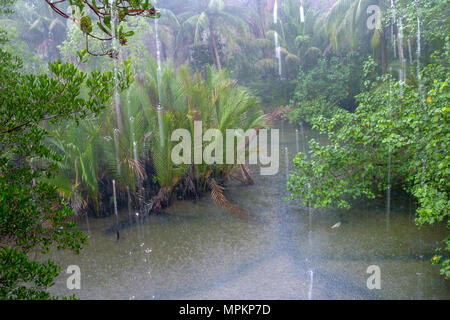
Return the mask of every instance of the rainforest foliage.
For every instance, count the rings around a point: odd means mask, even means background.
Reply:
[[[39,60],[19,52],[22,58],[12,54],[25,44],[33,46],[33,42],[23,42],[25,36],[10,24],[6,26],[11,38],[1,49],[1,147],[0,170],[1,246],[1,297],[5,299],[46,299],[51,297],[48,290],[61,269],[51,261],[43,262],[29,260],[30,252],[46,253],[53,248],[79,251],[87,238],[74,228],[73,214],[109,215],[113,212],[112,181],[116,182],[119,206],[132,205],[143,214],[169,205],[174,196],[182,198],[198,198],[207,190],[214,201],[236,215],[246,214],[226,199],[223,193],[223,183],[232,176],[246,183],[252,182],[247,168],[243,165],[238,168],[232,165],[175,165],[171,160],[173,130],[183,128],[193,132],[193,121],[201,120],[205,130],[211,128],[219,129],[224,135],[228,128],[256,129],[267,125],[258,100],[249,90],[239,86],[221,66],[203,68],[201,73],[179,65],[176,71],[169,61],[161,69],[140,38],[134,37],[117,57],[93,53],[93,49],[103,50],[104,43],[96,43],[92,49],[86,48],[86,34],[90,32],[83,23],[84,13],[70,26],[70,36],[59,49],[55,46],[57,34],[64,31],[60,16],[46,19],[46,14],[38,16],[28,31],[35,32],[33,41],[43,32],[44,40],[40,43],[36,42]],[[136,17],[134,29],[144,35],[143,29],[153,26],[143,17]],[[51,62],[46,69],[43,62],[60,56],[60,51],[68,63]],[[131,38],[130,26],[124,24],[115,28]],[[129,87],[132,81],[132,71],[139,75],[136,82],[123,94],[119,92]],[[116,97],[113,108],[107,108],[111,96]],[[31,5],[45,12],[44,8],[37,2]],[[20,1],[17,7],[31,8]],[[36,65],[43,73],[35,75]],[[89,56],[104,56],[91,60]],[[16,26],[22,28],[18,20]]]
[[[71,219],[73,211],[67,202],[58,194],[56,186],[48,181],[57,174],[57,167],[61,160],[61,156],[51,150],[45,141],[49,133],[56,125],[69,121],[75,123],[88,117],[97,115],[108,105],[111,92],[112,72],[82,72],[75,65],[58,61],[49,64],[47,74],[27,74],[22,71],[23,61],[0,47],[0,101],[1,105],[0,122],[0,212],[0,299],[50,299],[48,288],[54,284],[54,278],[59,274],[60,268],[51,261],[32,261],[29,256],[33,252],[46,253],[52,248],[73,250],[78,253],[87,238],[82,232],[74,230],[75,224]],[[10,9],[4,8],[13,1],[2,1],[0,5],[3,13]]]
[[[133,84],[121,101],[121,114],[119,118],[113,111],[106,111],[99,117],[83,121],[78,125],[71,123],[60,127],[49,139],[50,146],[62,157],[62,174],[53,180],[61,194],[74,203],[78,211],[89,207],[98,215],[112,213],[111,180],[115,179],[118,183],[121,202],[125,204],[130,200],[138,207],[142,196],[149,200],[150,210],[168,206],[173,194],[183,198],[198,198],[203,191],[211,190],[212,180],[224,183],[235,167],[231,165],[175,165],[171,159],[172,149],[178,143],[171,140],[172,132],[177,129],[187,129],[193,137],[194,121],[202,121],[205,130],[212,128],[220,130],[225,135],[227,129],[238,128],[247,129],[265,126],[265,118],[258,104],[258,99],[246,89],[236,85],[234,80],[230,79],[226,71],[219,71],[209,66],[204,79],[200,74],[194,74],[187,66],[181,67],[177,73],[169,63],[162,68],[161,83],[161,103],[165,110],[156,108],[159,103],[157,80],[157,66],[154,60],[148,56],[147,66],[148,70],[138,81]],[[117,130],[117,121],[121,122],[122,130]]]
[[[449,1],[396,1],[396,11],[390,10],[390,17],[396,13],[396,19],[392,29],[392,43],[385,34],[380,37],[387,43],[371,42],[373,49],[378,45],[381,52],[373,57],[368,57],[360,69],[361,79],[358,85],[349,85],[347,62],[331,55],[306,72],[302,70],[292,103],[295,109],[290,114],[291,121],[308,123],[328,137],[329,143],[324,145],[314,140],[309,141],[310,150],[307,154],[299,153],[294,160],[295,170],[291,173],[287,187],[291,194],[289,199],[298,199],[317,208],[335,207],[348,208],[354,199],[365,198],[373,199],[391,189],[404,190],[417,200],[416,221],[418,225],[441,223],[450,228],[449,217],[450,132],[449,119],[449,33],[448,8],[443,7]],[[447,280],[450,275],[450,236],[431,261],[442,266],[441,273]],[[331,10],[344,16],[355,8],[339,0]],[[336,42],[344,50],[352,51],[352,41],[349,33]],[[349,91],[357,106],[353,112],[344,101]],[[383,27],[375,32],[387,33],[393,21],[385,17]],[[321,90],[313,91],[314,85],[325,82]],[[332,74],[326,75],[322,64],[328,65]],[[402,46],[409,49],[409,61],[403,51]],[[395,41],[396,36],[401,38],[403,43]],[[416,49],[413,53],[411,46]]]
[[[67,219],[74,215],[67,202],[57,195],[56,187],[43,179],[55,176],[56,165],[62,159],[44,143],[49,129],[62,121],[78,121],[92,114],[98,114],[108,103],[110,92],[111,73],[102,74],[94,72],[89,75],[78,70],[74,65],[57,62],[49,64],[49,74],[34,75],[21,73],[22,60],[0,49],[0,81],[1,85],[0,98],[2,109],[0,116],[0,152],[0,222],[1,238],[0,297],[9,299],[48,298],[46,290],[52,283],[58,269],[51,261],[41,263],[29,261],[26,256],[32,249],[47,252],[53,244],[60,249],[69,248],[78,252],[86,237],[78,231],[73,231],[74,223]],[[82,89],[87,90],[84,98],[80,95]]]
[[[348,208],[356,198],[372,198],[394,188],[404,190],[417,200],[416,224],[448,223],[449,157],[448,91],[449,65],[449,0],[322,0],[277,0],[278,10],[274,12],[275,0],[172,0],[159,5],[151,1],[31,0],[0,0],[0,260],[0,299],[51,299],[48,292],[61,268],[51,261],[32,260],[30,253],[45,253],[54,248],[79,251],[87,238],[75,229],[74,219],[84,214],[100,217],[114,213],[113,184],[117,189],[118,208],[133,208],[144,214],[169,206],[173,199],[196,199],[208,193],[216,204],[239,216],[247,214],[227,200],[224,191],[226,182],[232,178],[250,185],[252,179],[245,165],[174,164],[170,158],[174,142],[170,139],[174,130],[182,128],[193,134],[194,121],[202,120],[204,130],[217,129],[225,135],[227,129],[258,129],[269,125],[276,112],[265,116],[261,102],[266,109],[290,105],[290,121],[308,123],[328,137],[329,143],[324,145],[312,140],[307,154],[297,154],[287,187],[293,198],[320,208],[331,206]],[[441,264],[444,277],[450,276],[449,238],[431,262]],[[380,23],[368,24],[374,16],[367,10],[371,5],[381,9]]]

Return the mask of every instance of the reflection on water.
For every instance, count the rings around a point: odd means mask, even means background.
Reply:
[[[392,194],[391,214],[387,217],[385,203],[361,202],[350,211],[336,210],[313,210],[296,202],[285,202],[286,163],[284,157],[288,153],[290,163],[297,149],[307,148],[306,140],[313,137],[324,140],[305,127],[295,128],[286,124],[282,126],[279,175],[274,176],[255,176],[259,171],[254,168],[256,185],[244,186],[234,182],[229,184],[226,194],[232,202],[260,217],[259,222],[241,220],[217,207],[207,196],[198,201],[177,201],[163,214],[143,218],[133,217],[130,225],[123,225],[118,243],[115,234],[105,231],[115,223],[114,218],[92,219],[81,225],[89,233],[89,245],[77,256],[64,252],[57,252],[54,258],[64,269],[69,265],[79,265],[82,273],[82,289],[75,292],[66,289],[67,275],[63,272],[53,290],[55,294],[70,295],[74,293],[81,299],[420,299],[450,299],[449,285],[438,276],[439,267],[428,264],[436,244],[447,235],[443,227],[426,227],[419,231],[413,221],[414,209],[411,200]],[[371,265],[378,265],[381,270],[381,290],[370,290],[366,288],[367,268]],[[127,208],[121,214],[122,221],[130,220]],[[389,218],[389,230],[385,227]]]

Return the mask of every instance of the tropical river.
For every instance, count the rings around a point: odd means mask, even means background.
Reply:
[[[439,277],[439,267],[430,265],[429,261],[433,255],[435,247],[448,233],[443,226],[426,227],[419,230],[413,220],[414,205],[412,200],[404,196],[392,194],[391,213],[387,213],[385,200],[357,202],[352,210],[310,210],[298,201],[284,202],[286,178],[286,147],[290,166],[296,151],[307,147],[306,141],[311,138],[325,141],[314,131],[293,126],[280,122],[280,170],[277,176],[259,176],[257,168],[253,168],[255,185],[246,186],[231,182],[227,187],[226,194],[229,200],[259,218],[257,222],[244,220],[230,214],[215,205],[207,195],[198,201],[177,201],[166,210],[167,214],[153,215],[123,228],[118,242],[114,234],[105,231],[114,224],[114,217],[81,221],[80,226],[89,236],[89,244],[78,256],[64,251],[52,256],[64,269],[51,293],[62,295],[76,294],[80,299],[450,299],[450,284]],[[68,265],[78,265],[81,270],[81,290],[67,290],[65,269]],[[372,265],[379,266],[381,273],[381,289],[368,290],[366,283],[368,277],[367,268]],[[123,211],[121,220],[128,220],[128,211]]]

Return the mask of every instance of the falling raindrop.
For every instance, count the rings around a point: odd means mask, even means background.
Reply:
[[[160,44],[158,26],[158,19],[154,19],[155,29],[155,44],[156,48],[157,64],[157,79],[158,97],[159,105],[161,105],[161,57]]]
[[[160,141],[161,147],[163,147],[165,143],[165,134],[162,121],[162,109],[161,105],[159,105],[157,106],[158,120],[159,127]]]
[[[114,137],[115,151],[116,163],[117,167],[117,171],[118,175],[121,175],[120,155],[119,154],[119,129],[115,128],[114,129]]]
[[[420,63],[421,57],[421,22],[420,20],[418,8],[416,6],[417,22],[417,73],[418,85],[419,93],[423,100],[424,95],[423,92],[422,88],[423,88],[421,72],[421,67]]]
[[[308,272],[310,277],[310,283],[308,293],[308,300],[312,300],[313,290],[313,284],[314,274],[313,270],[309,270]]]
[[[119,221],[117,205],[116,188],[116,184],[114,179],[112,180],[113,188],[113,193],[114,207],[114,211],[116,219],[116,235],[118,241],[120,237],[119,225]]]
[[[289,148],[285,147],[285,158],[286,172],[286,176],[289,177],[289,156],[288,149]]]
[[[407,41],[408,45],[409,61],[410,64],[414,63],[413,62],[412,52],[411,45],[411,41],[409,38]]]
[[[303,5],[303,1],[301,1],[300,8],[300,22],[303,23],[305,22],[304,11]]]
[[[276,31],[274,31],[275,45],[275,55],[278,61],[278,73],[281,78],[282,73],[281,56],[281,48],[279,44],[278,36],[278,32]],[[276,25],[278,21],[278,2],[279,1],[275,0],[274,6],[273,13],[274,24]]]
[[[391,145],[392,144],[388,143],[388,162],[387,183],[387,198],[386,209],[387,207],[386,216],[386,229],[389,230],[390,224],[390,220],[391,198]],[[392,119],[392,84],[390,84],[389,105],[389,121],[393,120]],[[392,72],[392,68],[390,68],[390,72]]]
[[[300,130],[302,142],[302,149],[304,150],[302,150],[305,155],[306,153],[306,139],[305,135],[304,130],[303,122],[301,122],[299,124],[300,126]]]

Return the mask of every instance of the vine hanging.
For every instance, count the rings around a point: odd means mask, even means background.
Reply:
[[[107,55],[113,58],[118,58],[118,50],[113,47],[109,49],[104,49],[102,53],[94,53],[89,51],[89,38],[101,41],[103,43],[117,39],[120,45],[123,46],[127,44],[128,38],[134,35],[133,30],[125,31],[120,23],[126,21],[127,17],[134,16],[141,16],[155,19],[159,18],[160,14],[153,5],[150,4],[149,0],[52,0],[45,0],[48,5],[58,14],[64,18],[69,19],[78,24],[86,39],[86,50],[90,55],[97,56],[103,56]],[[67,3],[73,12],[79,12],[78,18],[74,15],[65,13],[62,8]],[[94,33],[94,20],[98,29]],[[116,20],[118,23],[111,23]]]

